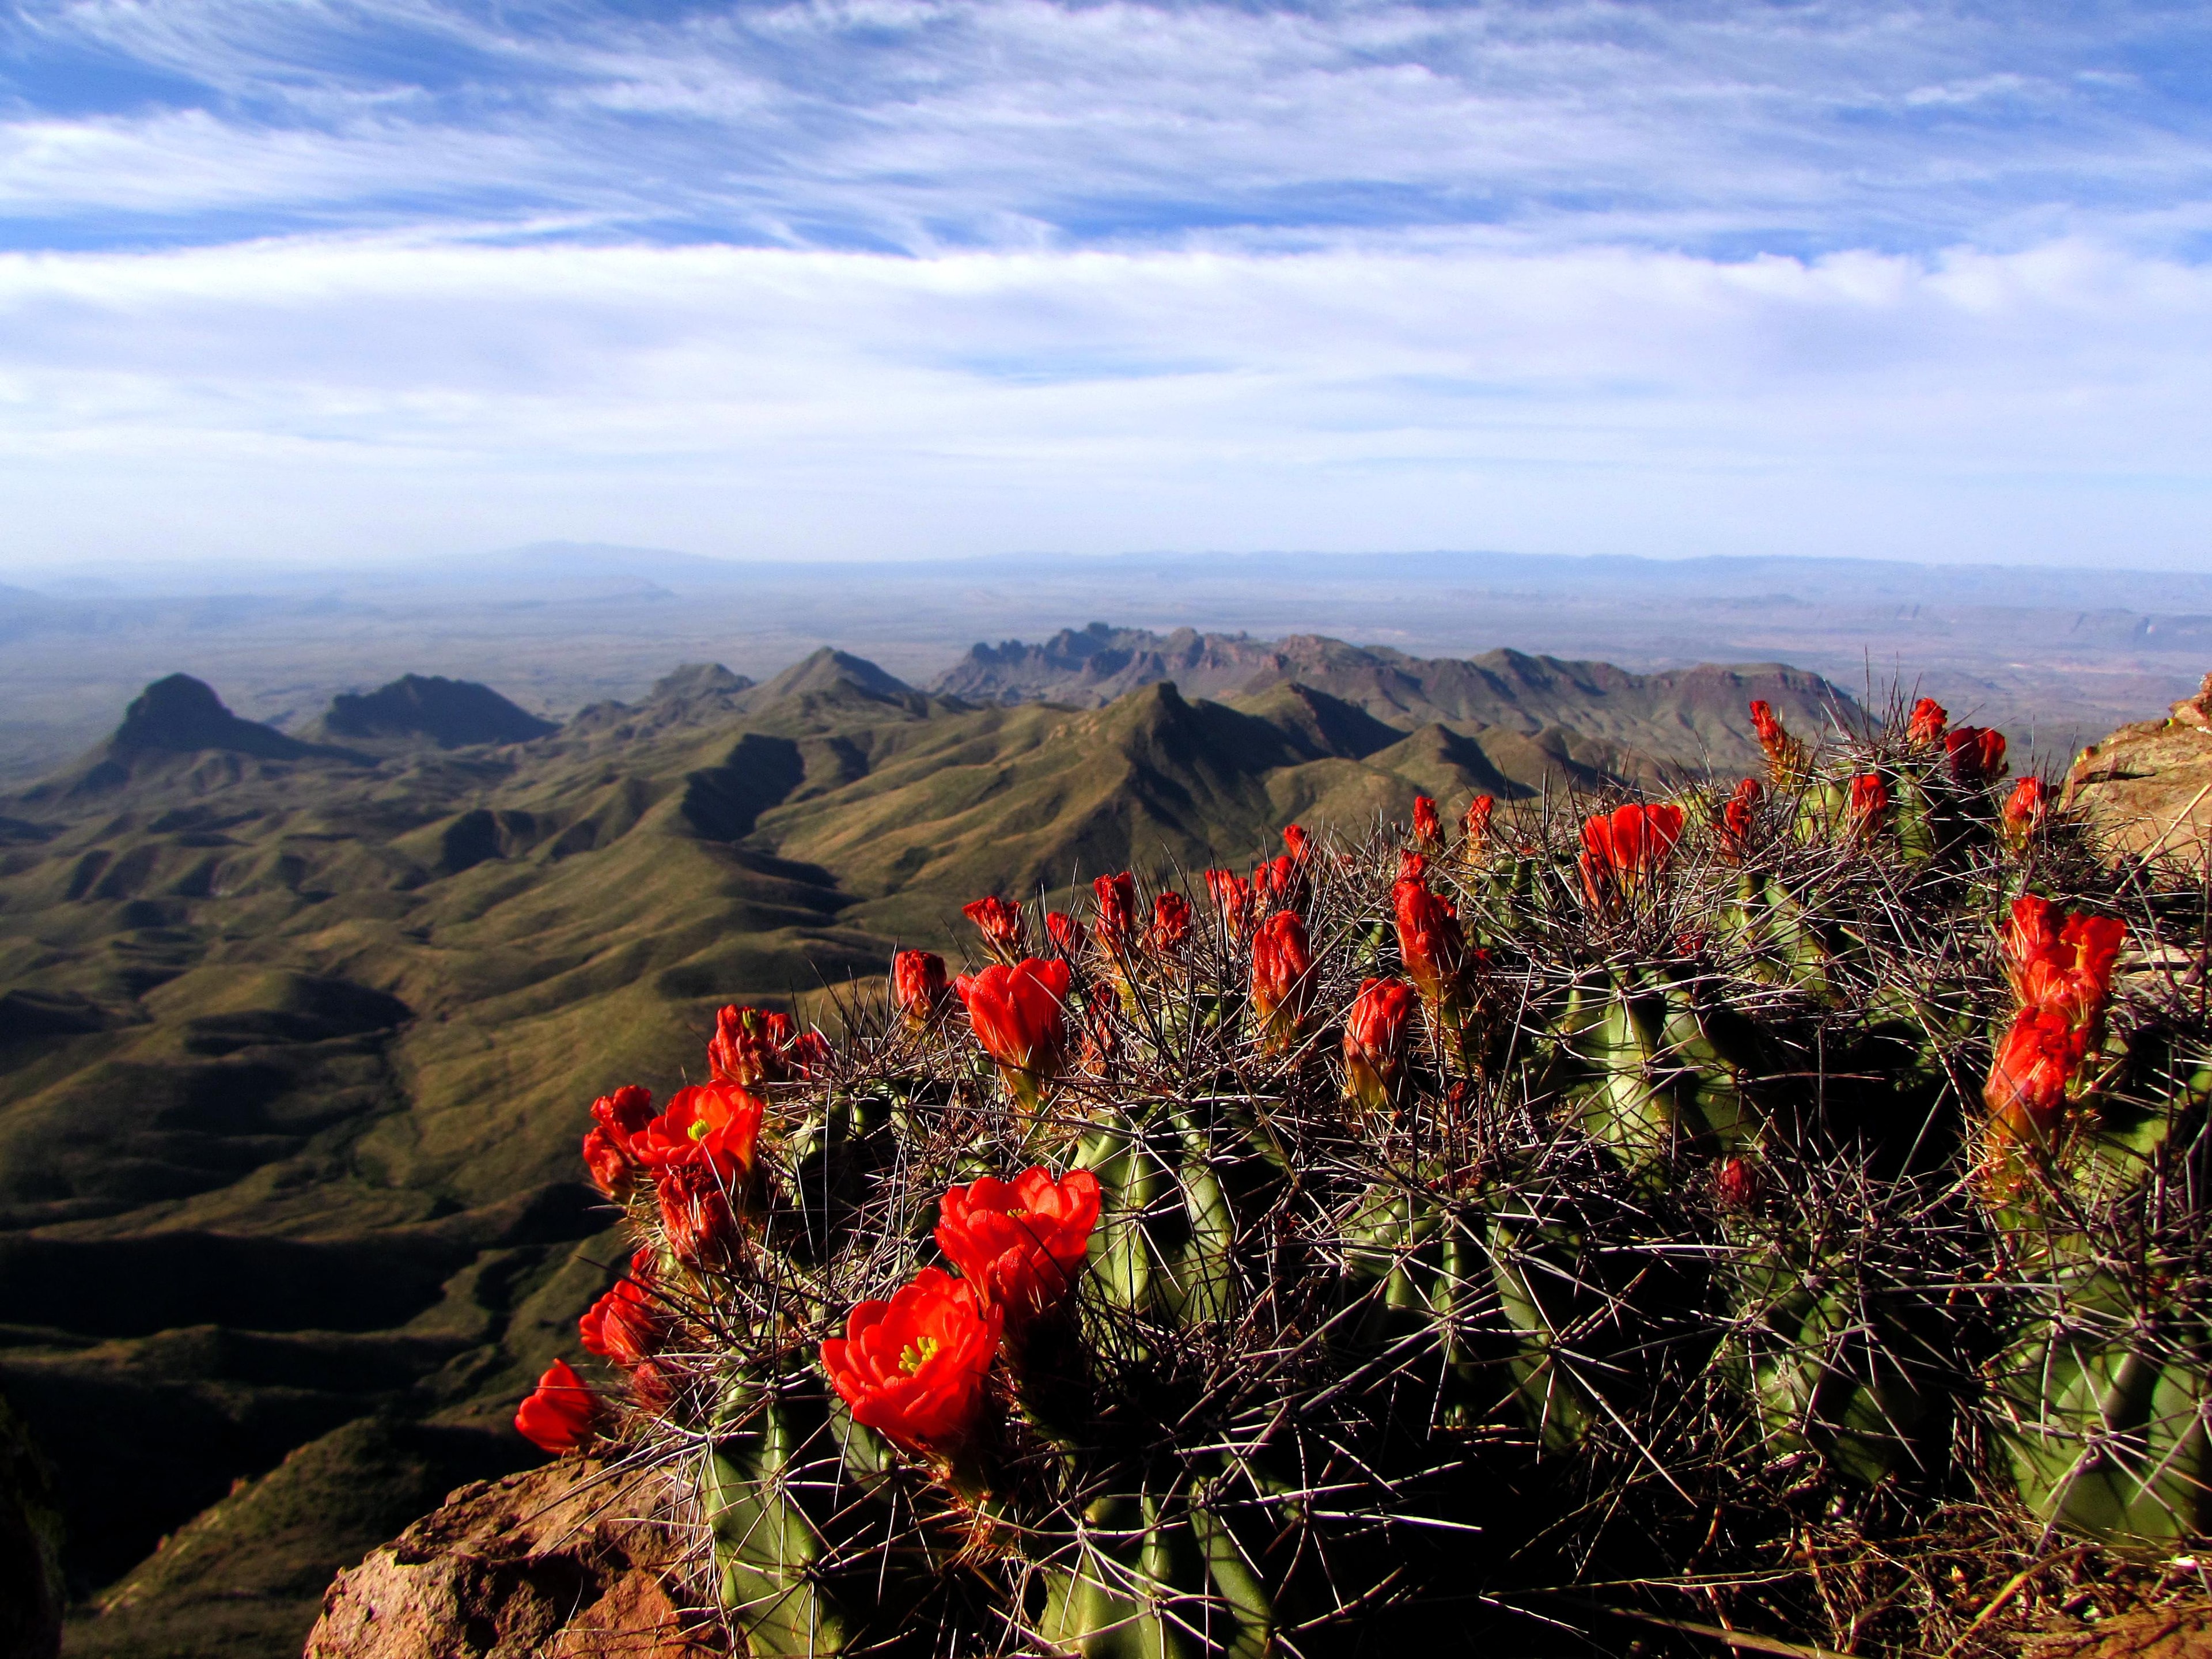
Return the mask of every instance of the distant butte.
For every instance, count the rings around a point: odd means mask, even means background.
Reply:
[[[410,674],[368,694],[337,694],[321,723],[322,730],[330,736],[362,740],[427,738],[441,749],[526,741],[550,734],[560,728],[554,723],[534,716],[489,687],[477,683]]]

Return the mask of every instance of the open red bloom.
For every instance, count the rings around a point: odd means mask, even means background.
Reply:
[[[1171,956],[1180,952],[1190,933],[1193,913],[1188,898],[1173,890],[1162,892],[1156,896],[1153,921],[1146,937],[1151,951],[1161,956]]]
[[[2000,830],[2008,844],[2016,851],[2024,851],[2034,836],[2040,831],[2047,817],[2049,807],[2047,788],[2040,776],[2030,775],[2021,778],[2006,800],[2000,815]]]
[[[2125,938],[2125,925],[2120,919],[2063,912],[2039,896],[2025,895],[2015,901],[2002,942],[2008,977],[2021,1006],[2057,1011],[2075,1027],[2099,1033],[2118,951]]]
[[[1042,1088],[1062,1067],[1067,1041],[1065,1006],[1073,974],[1066,960],[1025,958],[1012,966],[994,964],[975,975],[961,975],[955,981],[980,1045],[993,1057],[1007,1085],[1025,1109],[1034,1109]]]
[[[522,1401],[514,1422],[518,1431],[542,1449],[556,1456],[579,1449],[592,1437],[596,1411],[593,1396],[568,1363],[556,1359],[542,1376],[535,1390]]]
[[[935,1231],[936,1242],[984,1302],[1003,1310],[1009,1330],[1015,1331],[1058,1309],[1085,1264],[1088,1238],[1099,1216],[1102,1192],[1095,1173],[1075,1169],[1056,1181],[1048,1170],[1036,1166],[1008,1182],[988,1176],[948,1190],[940,1201],[940,1222]]]
[[[888,1301],[866,1300],[851,1310],[844,1338],[826,1340],[821,1351],[824,1367],[856,1421],[921,1454],[950,1457],[969,1435],[984,1401],[984,1383],[1002,1335],[1003,1316],[998,1309],[981,1307],[973,1286],[934,1267],[925,1267]]]
[[[1909,742],[1917,746],[1931,746],[1943,741],[1948,726],[1948,711],[1932,698],[1923,696],[1917,699],[1908,718],[1907,738]]]
[[[647,1289],[633,1279],[623,1279],[605,1294],[579,1319],[580,1335],[587,1352],[628,1368],[637,1365],[655,1353],[665,1339],[669,1322],[661,1306]]]
[[[1418,999],[1413,987],[1400,980],[1365,979],[1346,1017],[1342,1048],[1347,1096],[1372,1111],[1388,1110],[1401,1073],[1408,1022]]]
[[[902,950],[894,953],[890,977],[893,1005],[911,1030],[923,1030],[942,1009],[950,994],[946,965],[941,955],[920,950]]]
[[[1080,922],[1066,912],[1052,911],[1047,913],[1045,920],[1047,932],[1055,948],[1071,962],[1079,959],[1088,943],[1088,933]]]
[[[1227,869],[1209,869],[1203,873],[1209,896],[1224,923],[1224,930],[1231,939],[1241,939],[1249,928],[1252,907],[1251,884]]]
[[[1672,804],[1626,805],[1611,814],[1591,815],[1583,825],[1579,866],[1585,889],[1594,905],[1601,905],[1614,896],[1628,892],[1661,872],[1681,833],[1685,819],[1684,809]]]
[[[1026,919],[1021,907],[993,895],[963,906],[963,914],[978,927],[992,955],[1008,964],[1018,959],[1027,946]]]
[[[749,1176],[754,1167],[758,1138],[765,1110],[764,1103],[744,1089],[731,1084],[711,1084],[679,1089],[670,1099],[666,1110],[631,1139],[629,1151],[641,1163],[658,1170],[676,1164],[701,1164],[710,1169],[722,1184],[735,1185]]]
[[[718,1011],[716,1032],[708,1045],[710,1079],[749,1087],[761,1081],[781,1081],[791,1074],[793,1022],[787,1014],[732,1005]]]
[[[1887,785],[1880,775],[1869,774],[1853,778],[1846,812],[1846,826],[1855,835],[1870,834],[1878,828],[1889,809],[1891,799]]]
[[[1294,1044],[1309,1014],[1316,989],[1310,947],[1304,922],[1295,911],[1279,911],[1261,924],[1253,939],[1252,1003],[1260,1022],[1262,1047],[1267,1052],[1279,1053]]]
[[[1416,840],[1428,846],[1440,846],[1442,842],[1442,828],[1433,799],[1425,795],[1417,795],[1413,800],[1412,822],[1413,832]]]
[[[1984,787],[2003,775],[2007,741],[2002,733],[1992,729],[1966,726],[1951,729],[1943,738],[1951,773],[1959,782],[1972,787]]]
[[[1804,744],[1790,734],[1770,704],[1762,700],[1753,700],[1748,706],[1750,717],[1763,752],[1768,763],[1770,779],[1778,787],[1788,787],[1802,777],[1808,757]]]

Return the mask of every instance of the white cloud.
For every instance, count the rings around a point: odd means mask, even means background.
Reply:
[[[2212,272],[2075,243],[2003,255],[1719,260],[1619,249],[1518,256],[1475,248],[963,253],[926,258],[719,247],[550,248],[349,239],[176,252],[0,258],[0,479],[19,559],[131,550],[157,528],[173,549],[422,552],[485,536],[621,535],[733,553],[911,553],[1066,547],[1513,545],[1587,551],[1808,550],[2139,562],[2198,554],[2212,486]]]

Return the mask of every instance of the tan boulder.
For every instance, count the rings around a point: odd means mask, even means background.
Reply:
[[[2117,852],[2202,863],[2212,842],[2212,674],[2207,674],[2198,693],[2173,705],[2167,719],[2129,725],[2083,750],[2068,774],[2063,800],[2084,811]]]
[[[434,1511],[332,1583],[304,1659],[700,1659],[728,1652],[714,1615],[686,1608],[669,1585],[678,1583],[694,1529],[665,1478],[611,1469],[588,1460],[568,1459],[522,1474],[462,1488]]]

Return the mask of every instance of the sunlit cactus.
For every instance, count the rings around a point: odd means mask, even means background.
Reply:
[[[1100,876],[1060,912],[997,897],[967,907],[986,964],[951,981],[935,957],[906,952],[884,983],[849,987],[819,1035],[733,1012],[712,1081],[654,1110],[630,1091],[602,1100],[585,1153],[595,1181],[628,1216],[640,1254],[584,1335],[612,1369],[592,1413],[559,1376],[525,1413],[550,1449],[587,1442],[671,1467],[696,1498],[702,1594],[755,1653],[1323,1654],[1493,1626],[1509,1644],[1563,1628],[1698,1614],[1863,1652],[1966,1635],[1960,1516],[2007,1548],[2053,1528],[2123,1550],[2168,1549],[2207,1522],[2205,1116],[2212,1079],[2202,899],[2142,865],[2112,866],[2042,789],[2003,785],[2002,744],[1923,701],[1874,729],[1793,735],[1761,707],[1767,780],[1683,778],[1669,799],[1428,803],[1413,824],[1293,834],[1249,875]],[[1901,1539],[1844,1593],[1812,1571],[1817,1537]]]

